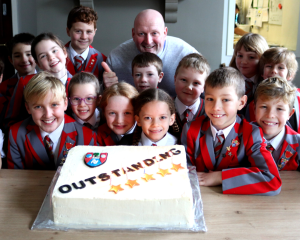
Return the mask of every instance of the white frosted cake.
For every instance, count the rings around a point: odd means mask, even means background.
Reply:
[[[192,191],[187,173],[186,156],[184,147],[179,145],[156,147],[113,146],[109,147],[77,146],[71,149],[63,166],[60,175],[54,188],[52,197],[54,220],[54,224],[67,225],[91,225],[121,228],[156,227],[163,228],[168,227],[185,228],[192,227],[194,220]],[[88,153],[100,153],[100,159],[91,159]]]

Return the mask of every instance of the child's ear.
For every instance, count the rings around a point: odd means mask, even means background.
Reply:
[[[174,124],[176,117],[175,113],[171,115],[170,119],[169,126],[172,126]]]
[[[96,103],[97,107],[100,103],[102,98],[102,95],[98,95],[98,97]]]
[[[66,111],[68,106],[68,100],[67,96],[64,100],[64,111]]]
[[[160,83],[162,81],[164,74],[162,71],[159,75],[159,78],[158,83]]]
[[[238,110],[240,110],[246,105],[247,101],[247,95],[243,95],[240,99],[240,101],[239,99],[240,103],[238,107]]]
[[[292,81],[294,77],[294,75],[290,74],[288,74],[286,78],[287,81]]]
[[[9,61],[13,66],[13,61],[11,57],[9,55],[8,57]]]
[[[135,120],[137,123],[137,125],[141,127],[140,119],[138,115],[135,115]]]
[[[295,108],[293,108],[289,114],[289,118],[294,114],[295,110]]]
[[[68,36],[70,37],[70,30],[67,26],[66,31]]]
[[[28,113],[29,114],[31,114],[30,108],[29,107],[27,103],[28,102],[25,102],[25,106]]]

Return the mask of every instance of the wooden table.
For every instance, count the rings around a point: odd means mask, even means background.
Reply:
[[[118,232],[100,231],[96,232],[86,231],[82,232],[76,231],[67,232],[55,231],[31,231],[30,229],[38,213],[55,172],[49,171],[15,170],[10,170],[2,169],[0,172],[0,240],[28,239],[32,240],[51,239],[70,239],[74,240],[81,239],[87,240],[92,239],[163,239],[222,239],[226,240],[239,239],[300,239],[300,172],[281,172],[283,183],[281,193],[277,196],[270,197],[266,196],[256,196],[224,195],[221,192],[221,187],[201,187],[201,193],[203,201],[205,221],[208,229],[208,233],[162,233]]]

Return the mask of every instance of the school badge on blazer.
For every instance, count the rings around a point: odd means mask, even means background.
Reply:
[[[92,167],[97,167],[105,163],[107,159],[108,153],[96,153],[90,152],[86,154],[84,161],[87,166]]]

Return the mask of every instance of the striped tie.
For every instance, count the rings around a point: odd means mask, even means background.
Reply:
[[[92,129],[92,125],[89,123],[87,122],[83,124],[85,126],[91,129]]]
[[[74,57],[76,70],[79,72],[80,72],[84,61],[83,57],[79,55],[78,55]]]
[[[184,117],[182,121],[182,125],[184,125],[187,121],[188,123],[188,117],[191,111],[191,110],[187,108],[184,112],[183,115],[184,113]]]
[[[151,146],[158,146],[154,143],[153,142]]]
[[[214,143],[214,147],[215,159],[217,160],[219,157],[220,156],[223,145],[224,140],[225,138],[223,134],[221,135],[216,135],[216,138]]]
[[[274,149],[271,144],[268,144],[266,147],[267,150],[272,154],[274,150]]]
[[[45,143],[46,150],[48,155],[50,159],[50,160],[54,161],[53,145],[53,143],[49,136],[50,135],[46,135],[44,139]]]

